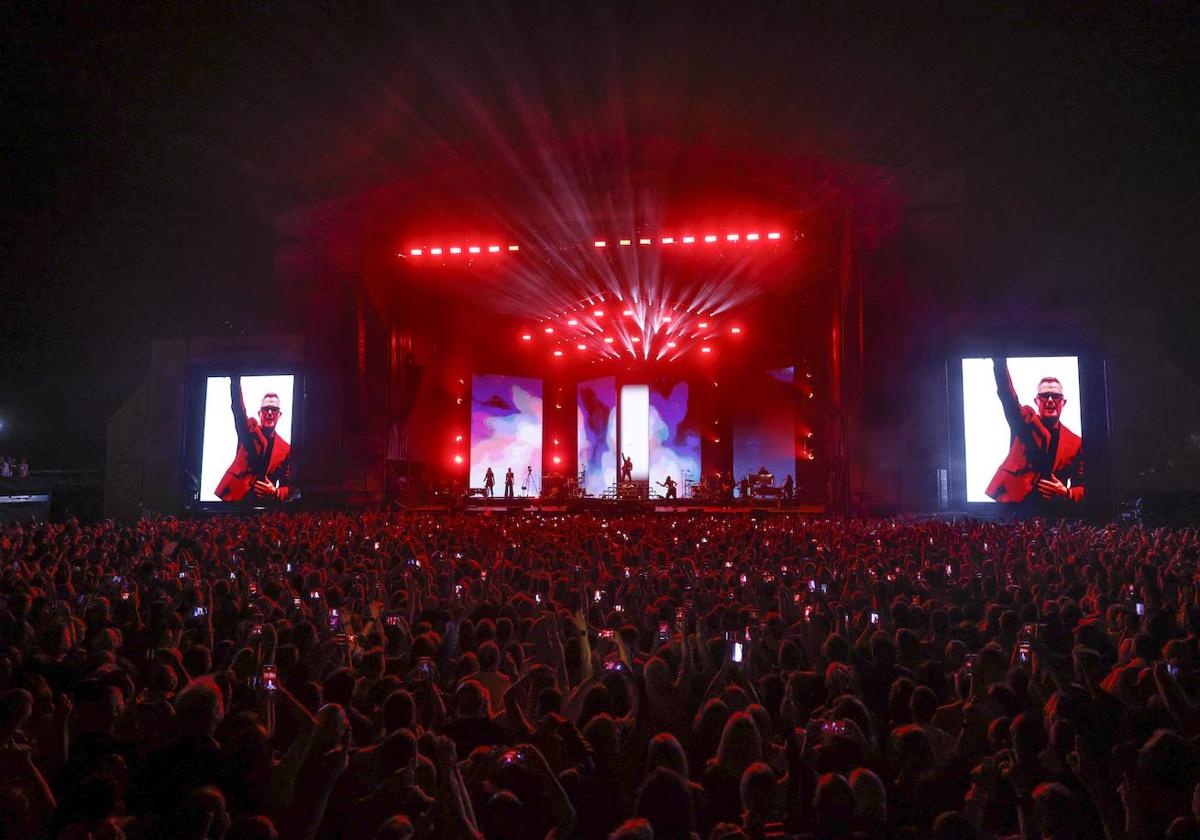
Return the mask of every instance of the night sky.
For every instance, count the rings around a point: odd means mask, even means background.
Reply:
[[[521,2],[477,4],[5,4],[0,10],[0,164],[3,351],[0,362],[0,453],[27,453],[35,468],[100,468],[107,417],[145,376],[151,338],[269,329],[274,215],[285,208],[356,191],[418,170],[447,144],[482,143],[481,112],[514,134],[531,113],[545,113],[547,131],[569,136],[588,131],[822,156],[879,165],[900,174],[955,178],[964,185],[969,276],[944,279],[963,306],[1021,290],[1031,305],[1057,309],[1083,297],[1097,305],[1154,305],[1171,358],[1194,375],[1200,366],[1197,218],[1200,80],[1200,29],[1195,4],[1139,5],[1099,12],[1006,4],[884,5],[777,3],[593,4]]]

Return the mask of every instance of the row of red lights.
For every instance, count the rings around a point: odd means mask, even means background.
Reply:
[[[399,255],[413,257],[451,255],[479,255],[484,253],[497,254],[504,252],[518,252],[521,247],[515,243],[504,246],[497,244],[490,245],[414,247]],[[701,242],[712,245],[723,238],[717,234],[707,234],[701,237],[690,235],[679,237],[666,236],[658,238],[658,244],[666,246],[678,244],[689,245]],[[725,243],[756,242],[764,238],[759,232],[724,234]],[[772,231],[765,235],[766,240],[777,241],[782,238],[781,232]],[[654,244],[653,238],[642,237],[635,241],[638,245],[647,246]],[[632,246],[635,240],[631,238],[618,239],[619,246]],[[608,240],[596,239],[592,244],[597,248],[607,247]]]
[[[726,234],[724,238],[727,243],[736,243],[740,241],[754,242],[759,241],[762,237],[758,232],[752,232],[744,235],[737,233]],[[671,237],[663,237],[659,238],[659,244],[664,245],[682,244],[688,245],[697,243],[697,236],[688,235],[679,238]],[[721,237],[716,234],[706,234],[701,239],[702,243],[710,244],[718,242]],[[767,240],[780,240],[782,235],[778,232],[769,232],[765,235]],[[638,238],[637,245],[646,246],[653,244],[653,240],[649,238]],[[594,247],[603,248],[608,246],[608,240],[593,240]],[[634,239],[619,239],[617,243],[621,246],[633,246]]]

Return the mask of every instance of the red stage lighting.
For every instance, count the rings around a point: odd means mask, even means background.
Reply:
[[[629,239],[621,239],[620,241],[619,239],[619,244],[623,246],[628,246],[632,244],[631,240]]]
[[[488,249],[489,253],[497,253],[501,250],[499,245],[489,245]]]
[[[410,251],[411,256],[421,256],[423,252],[421,248],[415,248]]]
[[[439,247],[435,247],[430,249],[430,255],[440,255],[443,253],[443,249]]]
[[[614,338],[612,336],[608,336],[604,338],[604,342],[608,344],[612,344],[614,342]]]
[[[634,312],[631,310],[624,310],[623,315],[629,317],[633,316]]]
[[[700,329],[705,329],[709,326],[707,322],[701,322],[697,324]]]
[[[733,233],[726,236],[727,241],[736,242],[740,239],[739,234]]]
[[[553,355],[557,357],[561,357],[563,355],[563,351],[561,350],[555,350],[554,352],[553,350]]]
[[[709,235],[705,235],[704,240],[705,243],[712,243],[717,241],[717,236],[711,234]]]
[[[517,245],[513,244],[508,246],[508,251],[513,252],[519,251],[519,245]]]
[[[606,247],[606,241],[602,240],[596,240],[593,245],[597,248],[601,248]]]
[[[531,341],[532,339],[532,335],[530,334],[524,334],[520,337],[525,341]]]
[[[635,336],[630,339],[634,343],[640,343],[641,340],[640,337]]]
[[[691,244],[695,242],[695,236],[684,236],[681,241],[685,244]]]
[[[758,241],[760,237],[758,233],[750,233],[745,237],[749,241]]]
[[[766,236],[770,240],[778,240],[781,238],[781,234],[778,232],[771,232]]]
[[[594,317],[595,317],[599,318],[604,316],[604,311],[598,309],[593,312]]]
[[[478,246],[470,246],[468,249],[469,253],[473,254],[477,254],[481,252],[481,248]]]
[[[672,341],[666,343],[666,347],[670,348],[674,348],[676,347],[676,343]]]
[[[568,326],[577,326],[579,322],[575,319],[570,319],[566,322]]]
[[[711,353],[711,348],[706,346],[701,348],[701,352],[706,353]]]
[[[548,334],[552,334],[554,332],[554,328],[549,326],[544,328],[544,332]]]
[[[648,238],[639,238],[639,245],[650,245],[652,240]]]
[[[455,442],[457,443],[461,443],[464,437],[460,434],[455,436]]]
[[[741,334],[742,331],[740,327],[732,327],[730,331],[733,334]]]
[[[667,245],[674,244],[675,241],[673,237],[664,237],[661,241],[662,245]]]
[[[586,349],[586,345],[581,343],[582,344],[577,344],[577,349],[580,350],[584,350]]]
[[[554,464],[560,464],[562,459],[558,456],[554,456],[552,460]]]
[[[461,254],[462,248],[457,246],[454,246],[449,249],[450,254]]]
[[[461,465],[464,461],[463,456],[461,455],[455,455],[454,458],[455,463]]]
[[[664,316],[660,319],[664,323],[670,323],[672,319],[671,316]]]

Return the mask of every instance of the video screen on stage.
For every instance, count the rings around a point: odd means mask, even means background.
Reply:
[[[583,488],[587,495],[600,498],[616,481],[616,388],[615,377],[610,376],[579,382],[577,389],[577,430],[578,464],[583,475]]]
[[[536,496],[540,494],[543,435],[543,398],[542,379],[498,375],[473,375],[472,382],[470,453],[470,486],[476,488],[486,487],[487,470],[492,469],[495,495]],[[507,487],[507,475],[512,470],[511,492]]]
[[[962,358],[962,383],[966,501],[1064,506],[1084,501],[1083,443],[1084,437],[1080,367],[1077,355],[1030,357]]]
[[[293,493],[293,424],[295,416],[297,376],[291,374],[208,376],[203,381],[204,389],[198,498],[200,502],[222,502],[241,505],[270,504],[288,499]]]
[[[756,395],[753,400],[740,401],[735,406],[733,416],[733,456],[734,478],[739,487],[738,496],[742,494],[742,481],[748,476],[770,476],[757,484],[781,488],[789,475],[795,477],[795,406],[794,367],[768,369],[740,383],[739,392]]]
[[[682,497],[689,482],[699,482],[701,475],[701,442],[699,430],[689,416],[689,386],[687,382],[657,382],[651,385],[649,396],[649,477],[651,489],[661,496],[667,496],[671,482],[676,485],[675,493]]]

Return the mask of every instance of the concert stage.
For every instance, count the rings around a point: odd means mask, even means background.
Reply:
[[[1102,356],[1079,339],[1066,351],[1039,344],[998,324],[967,323],[923,346],[905,308],[902,236],[905,202],[890,172],[814,159],[767,158],[707,147],[648,151],[634,179],[636,198],[613,208],[613,185],[629,183],[626,172],[571,186],[573,214],[526,200],[523,184],[493,182],[490,171],[452,168],[281,215],[275,267],[282,327],[277,334],[155,342],[147,385],[111,421],[105,509],[115,517],[193,509],[254,497],[266,507],[427,506],[495,510],[512,508],[718,510],[773,509],[789,498],[796,510],[846,513],[932,510],[991,502],[985,491],[1012,438],[991,375],[990,356],[1010,354],[1021,401],[1032,402],[1041,376],[1058,377],[1066,394],[1065,425],[1089,430],[1089,470],[1105,474],[1107,434]],[[484,195],[513,196],[504,208],[480,204]],[[478,490],[490,484],[497,498],[482,503]],[[673,490],[680,498],[670,506],[655,498]],[[275,431],[251,441],[241,429]],[[500,502],[508,482],[516,499]]]

